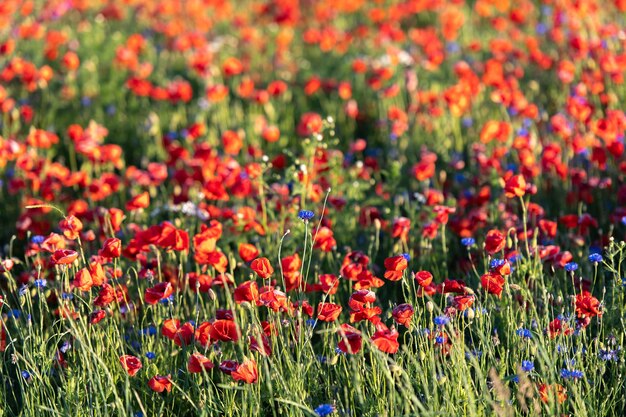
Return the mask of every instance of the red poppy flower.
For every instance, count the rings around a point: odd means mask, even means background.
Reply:
[[[268,279],[274,272],[274,270],[268,259],[264,257],[259,258],[255,259],[251,262],[251,268],[257,275],[263,279]]]
[[[433,279],[433,275],[428,271],[420,271],[415,273],[415,279],[420,286],[423,287],[427,287],[432,283]]]
[[[170,282],[164,282],[157,284],[153,287],[145,289],[145,301],[150,304],[154,305],[160,301],[167,298],[173,294],[173,288]]]
[[[60,221],[59,224],[60,229],[62,230],[64,235],[67,239],[74,240],[78,238],[83,228],[83,224],[79,219],[72,215],[70,215]]]
[[[68,265],[74,263],[78,257],[78,253],[76,251],[67,249],[61,249],[54,251],[51,257],[52,262],[57,265]]]
[[[231,360],[225,360],[220,363],[219,368],[220,371],[228,375],[232,375],[232,372],[236,371],[239,365],[237,361]]]
[[[106,306],[115,300],[116,300],[117,296],[115,289],[110,285],[105,283],[101,288],[99,293],[93,303],[97,306],[102,307]]]
[[[238,249],[239,255],[242,259],[245,262],[249,262],[253,260],[258,257],[259,253],[259,250],[254,245],[246,243],[241,243]]]
[[[549,403],[553,397],[559,404],[563,404],[567,399],[566,389],[561,385],[557,383],[553,384],[548,384],[542,383],[538,385],[538,389],[540,396],[541,401],[547,404]]]
[[[339,285],[339,279],[336,275],[332,274],[321,274],[319,277],[319,289],[324,293],[331,295],[335,294],[337,292]]]
[[[271,125],[270,126],[266,126],[263,130],[261,135],[264,140],[270,143],[272,143],[277,142],[280,138],[280,131],[278,127]]]
[[[129,376],[133,376],[142,368],[142,364],[139,358],[131,355],[122,355],[119,359],[124,369],[128,374]]]
[[[392,227],[392,237],[396,238],[400,238],[402,241],[406,242],[408,238],[408,234],[410,229],[411,223],[409,219],[405,217],[401,217],[394,220]]]
[[[78,289],[81,291],[88,292],[91,288],[93,284],[93,280],[92,279],[91,274],[87,268],[83,268],[77,272],[74,279],[72,283],[73,287]]]
[[[239,285],[234,291],[234,301],[238,304],[245,302],[249,302],[255,304],[259,303],[259,291],[257,283],[254,281],[246,281]]]
[[[319,249],[325,252],[329,252],[333,250],[336,246],[336,242],[333,231],[329,227],[324,226],[319,229],[315,235],[314,244],[314,248]]]
[[[454,297],[454,305],[459,311],[463,311],[469,308],[473,303],[475,299],[476,298],[472,295],[462,295]]]
[[[277,312],[281,309],[285,311],[288,309],[288,301],[287,297],[285,293],[276,289],[265,287],[260,291],[260,303],[273,311]]]
[[[257,338],[253,336],[249,336],[250,349],[259,353],[264,356],[271,356],[272,352],[270,341],[269,337],[262,333],[261,338],[262,343],[260,344],[258,343]]]
[[[213,278],[208,275],[204,274],[199,274],[192,272],[188,274],[189,283],[189,287],[193,292],[198,291],[202,293],[208,293],[213,283]]]
[[[350,322],[357,322],[367,320],[375,324],[379,323],[381,320],[379,316],[382,312],[381,308],[379,306],[363,308],[358,311],[354,311],[350,313]]]
[[[339,316],[343,308],[340,305],[332,303],[324,303],[320,302],[317,309],[318,311],[318,320],[326,322],[331,322],[336,320]]]
[[[99,255],[104,258],[116,258],[120,257],[122,248],[121,240],[117,238],[109,238],[105,240],[105,241],[101,250],[99,251]]]
[[[212,325],[209,331],[210,339],[217,340],[227,342],[236,342],[240,336],[240,332],[235,322],[231,320],[216,320]]]
[[[393,318],[397,323],[406,327],[410,327],[411,321],[414,314],[414,308],[410,304],[404,303],[406,304],[401,304],[397,306],[393,309],[392,314]]]
[[[375,293],[371,291],[366,289],[361,289],[363,290],[358,290],[352,293],[348,302],[348,306],[355,311],[359,311],[364,308],[368,306],[376,301],[376,297]]]
[[[202,347],[207,347],[216,340],[212,340],[210,334],[212,326],[211,322],[203,322],[196,328],[195,335],[195,339]]]
[[[559,335],[565,335],[565,336],[573,334],[574,328],[570,327],[564,320],[560,320],[559,318],[555,318],[549,325],[547,330],[548,336],[552,339],[556,338]]]
[[[408,263],[406,259],[403,255],[399,255],[391,257],[385,259],[384,264],[386,271],[384,274],[385,278],[391,281],[397,281],[402,279],[403,273],[406,269],[408,267]]]
[[[186,231],[178,229],[168,222],[165,222],[158,226],[159,231],[159,235],[154,243],[163,249],[181,251],[189,249],[189,237]]]
[[[176,319],[167,319],[162,323],[161,333],[163,336],[168,338],[172,340],[176,337],[176,333],[180,327],[180,320]]]
[[[92,325],[96,324],[101,321],[107,316],[106,311],[102,310],[97,310],[90,313],[89,318],[89,323]]]
[[[506,239],[504,234],[498,230],[492,229],[487,233],[485,241],[485,249],[488,254],[492,255],[504,249],[506,243]]]
[[[147,191],[137,195],[127,202],[125,206],[126,210],[131,211],[148,208],[150,204],[150,197]]]
[[[508,198],[523,197],[525,194],[527,185],[525,179],[523,175],[515,175],[507,179],[504,188],[506,197]]]
[[[504,277],[498,273],[494,272],[490,272],[485,274],[481,276],[481,284],[483,288],[487,292],[496,296],[500,297],[504,287],[505,281]]]
[[[210,370],[214,368],[214,364],[205,356],[199,353],[193,353],[189,358],[187,368],[190,373],[198,373]]]
[[[102,286],[106,281],[106,277],[104,269],[100,263],[94,261],[89,264],[89,270],[91,277],[93,286]]]
[[[161,393],[165,391],[171,392],[172,386],[171,375],[165,376],[161,376],[157,375],[149,380],[148,384],[151,389],[157,393]]]
[[[600,303],[600,301],[591,295],[591,293],[587,291],[583,291],[583,292],[577,295],[576,294],[575,305],[576,312],[578,317],[588,317],[601,316],[602,314]]]
[[[233,371],[231,373],[233,380],[238,381],[242,381],[250,384],[252,383],[256,383],[258,379],[257,363],[254,359],[246,360],[241,364]]]
[[[356,354],[361,350],[362,344],[362,339],[361,332],[355,328],[348,324],[343,323],[340,327],[337,333],[340,337],[340,341],[338,347],[342,352],[347,353]]]
[[[173,340],[176,345],[181,347],[184,346],[189,345],[192,343],[194,336],[194,327],[190,322],[186,322],[181,326],[177,328],[175,334],[169,339]]]
[[[376,324],[376,331],[371,338],[371,342],[380,350],[383,352],[392,354],[396,353],[399,348],[399,344],[397,340],[399,336],[399,334],[395,328],[390,329],[382,323]]]

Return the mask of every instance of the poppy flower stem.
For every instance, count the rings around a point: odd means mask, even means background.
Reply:
[[[522,210],[522,218],[524,234],[524,239],[527,258],[528,257],[530,258],[531,254],[530,252],[528,240],[527,219],[527,210],[525,202],[523,198],[524,197],[519,197],[520,199]]]

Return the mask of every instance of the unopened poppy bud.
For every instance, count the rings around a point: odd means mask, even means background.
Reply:
[[[209,297],[212,301],[216,301],[217,297],[216,293],[212,290],[214,289],[209,289],[208,293]]]
[[[475,317],[475,313],[474,309],[470,308],[466,310],[466,315],[469,320],[473,320]]]
[[[401,374],[402,372],[402,368],[396,364],[391,364],[389,370],[390,368],[391,373],[396,374]]]
[[[426,308],[428,312],[433,312],[434,310],[434,303],[432,301],[428,301],[426,304]]]
[[[374,223],[375,228],[377,231],[381,229],[382,225],[379,219],[374,219],[373,223]]]

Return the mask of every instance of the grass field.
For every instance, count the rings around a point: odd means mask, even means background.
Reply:
[[[626,414],[626,365],[623,351],[626,326],[626,160],[625,147],[626,0],[369,0],[2,0],[0,10],[0,416],[622,416]]]

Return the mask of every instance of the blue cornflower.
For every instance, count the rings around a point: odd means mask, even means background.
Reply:
[[[538,23],[536,26],[536,33],[541,36],[548,32],[548,26],[543,23]]]
[[[156,356],[156,354],[154,352],[150,351],[148,353],[147,351],[145,355],[147,359],[151,360],[155,358]]]
[[[152,336],[156,335],[157,331],[156,327],[154,326],[150,326],[146,328],[140,330],[140,334],[144,336]]]
[[[314,216],[314,212],[309,210],[300,210],[298,214],[298,217],[305,222],[311,220]]]
[[[465,354],[465,355],[467,359],[471,359],[473,357],[480,359],[482,356],[483,352],[479,350],[473,350],[471,351],[467,351]]]
[[[25,296],[28,292],[28,286],[26,285],[22,285],[19,290],[19,295],[20,297]]]
[[[443,326],[449,323],[450,322],[450,318],[448,316],[442,315],[443,316],[438,316],[433,319],[435,325],[439,326]]]
[[[322,404],[315,408],[315,412],[318,416],[323,417],[327,416],[331,414],[335,411],[335,407],[333,405],[329,404]]]
[[[570,377],[573,379],[579,379],[584,377],[584,372],[579,370],[572,370],[570,373]]]
[[[71,293],[65,292],[62,293],[62,298],[66,300],[72,300],[74,297],[75,296]]]
[[[506,260],[502,259],[493,259],[492,261],[491,259],[490,266],[489,264],[490,269],[496,269],[500,267],[506,263]]]
[[[445,338],[441,336],[437,336],[435,339],[435,342],[438,344],[443,344],[445,340]]]
[[[163,304],[167,304],[174,301],[174,294],[173,294],[168,297],[164,298],[160,300],[159,299],[159,303]]]
[[[454,42],[448,42],[446,45],[446,49],[448,53],[452,54],[456,53],[460,51],[460,47],[458,43]]]
[[[310,327],[315,327],[316,323],[316,320],[314,319],[308,319],[307,321],[306,319],[306,324]]]
[[[59,350],[63,353],[66,353],[72,346],[70,342],[68,341],[64,341],[64,342],[60,348]]]
[[[591,253],[588,258],[590,262],[595,263],[597,263],[602,262],[603,258],[601,254],[597,253]]]
[[[475,245],[476,242],[474,238],[470,237],[468,237],[461,239],[462,246],[463,245],[469,247]]]
[[[572,379],[576,380],[584,377],[584,372],[579,370],[569,370],[565,368],[561,370],[560,374],[562,378],[567,379]]]
[[[568,272],[573,272],[577,270],[578,268],[578,264],[575,262],[570,262],[565,265],[565,270]]]
[[[528,372],[530,372],[534,370],[534,363],[531,361],[527,360],[523,360],[522,363],[521,367],[523,371]]]
[[[473,124],[473,119],[470,117],[464,117],[462,120],[462,125],[466,128],[468,128],[472,126]]]
[[[532,338],[532,333],[530,329],[520,328],[522,329],[517,329],[516,332],[517,335],[523,338],[528,339]]]
[[[618,361],[618,354],[619,350],[601,349],[599,352],[599,358],[605,361]]]
[[[42,244],[45,239],[45,237],[41,235],[36,235],[32,237],[31,238],[31,242],[35,244]]]
[[[25,371],[21,371],[21,373],[22,377],[26,380],[29,380],[31,378],[31,374],[28,371],[24,370]]]
[[[410,258],[411,259],[409,254],[407,253],[402,253],[401,255],[405,258],[407,262],[410,262]]]
[[[34,281],[35,286],[40,289],[43,288],[45,288],[47,285],[47,281],[44,279],[38,279]]]

